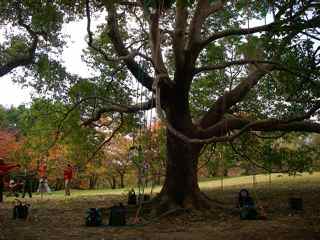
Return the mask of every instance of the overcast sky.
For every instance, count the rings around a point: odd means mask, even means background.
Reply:
[[[88,69],[81,59],[82,49],[84,49],[87,45],[85,41],[86,31],[86,20],[81,20],[83,21],[71,23],[63,27],[63,33],[70,35],[70,39],[67,46],[64,50],[62,57],[69,72],[83,76],[90,76],[90,73]],[[29,103],[31,100],[32,89],[28,88],[22,88],[22,86],[11,81],[12,76],[9,74],[5,76],[0,78],[0,104],[10,108],[11,105],[16,106],[25,103]],[[92,28],[94,31],[94,26]]]

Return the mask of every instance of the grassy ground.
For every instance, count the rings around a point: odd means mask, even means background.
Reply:
[[[293,186],[302,185],[306,184],[311,185],[316,184],[320,179],[320,172],[316,172],[312,174],[306,173],[295,176],[290,176],[286,174],[271,174],[271,186],[270,183],[270,179],[269,175],[259,174],[261,175],[256,175],[256,183],[255,187],[265,187],[286,188],[290,188]],[[222,179],[210,179],[200,182],[200,188],[205,191],[216,190],[228,189],[237,188],[253,188],[253,176],[243,176],[239,177],[230,177]],[[113,195],[118,196],[125,197],[130,188],[126,188],[122,189],[109,189],[87,190],[72,190],[72,195],[67,199],[76,199],[86,197]],[[63,189],[62,191],[56,191],[49,194],[44,194],[43,197],[44,200],[66,200]],[[36,193],[31,200],[27,198],[29,202],[42,200],[40,194]],[[153,190],[154,193],[158,193],[162,187],[157,186]],[[14,201],[14,197],[10,197],[6,200],[10,202]],[[151,189],[146,187],[145,192],[150,193]],[[138,190],[136,187],[136,193]]]
[[[26,199],[32,205],[30,217],[27,221],[11,220],[12,198],[6,199],[5,203],[0,205],[0,240],[21,239],[25,240],[48,239],[67,239],[71,240],[86,239],[108,240],[115,239],[209,239],[320,239],[320,172],[315,174],[292,177],[273,174],[271,178],[271,184],[269,184],[269,176],[263,175],[256,175],[257,184],[253,188],[252,177],[225,178],[221,189],[221,180],[209,180],[200,183],[200,187],[212,198],[222,201],[228,206],[235,206],[237,192],[244,187],[249,189],[259,206],[263,206],[268,216],[268,220],[244,221],[239,220],[239,215],[218,210],[205,214],[192,213],[182,217],[173,216],[142,227],[113,228],[107,227],[84,227],[85,210],[89,207],[108,207],[117,202],[125,200],[127,189],[111,190],[72,190],[72,196],[66,199],[62,191],[55,192],[47,195],[41,200],[39,195],[35,195],[32,200]],[[302,197],[304,202],[304,211],[300,213],[294,213],[288,210],[288,198],[293,196]],[[159,187],[154,190],[159,192]]]

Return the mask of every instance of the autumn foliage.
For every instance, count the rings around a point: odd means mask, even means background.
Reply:
[[[6,130],[2,129],[4,130],[0,130],[0,158],[9,159],[10,159],[10,154],[11,154],[19,149],[20,145],[20,144],[17,139],[17,133],[14,131]]]

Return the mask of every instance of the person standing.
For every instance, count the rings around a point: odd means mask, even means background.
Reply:
[[[48,180],[47,177],[43,177],[45,178],[41,178],[41,180],[39,186],[38,192],[42,193],[40,194],[46,193],[50,193],[52,192],[48,184]]]
[[[47,173],[47,165],[45,161],[41,161],[41,162],[38,169],[39,179],[39,186],[37,192],[40,192],[41,198],[42,200],[43,198],[43,194],[46,193],[51,193],[51,190],[48,184]]]
[[[29,198],[32,198],[32,182],[34,175],[35,177],[35,173],[33,174],[27,174],[27,170],[25,168],[25,173],[23,177],[23,191],[22,198],[24,198],[27,192],[29,196]]]
[[[40,192],[40,189],[44,182],[44,180],[46,176],[47,167],[46,163],[42,160],[40,163],[39,168],[38,166],[39,181],[38,192]]]
[[[64,175],[65,187],[65,194],[66,196],[70,196],[70,188],[71,180],[73,176],[73,170],[70,164],[68,164],[64,171]]]

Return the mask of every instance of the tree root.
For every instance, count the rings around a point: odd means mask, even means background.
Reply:
[[[194,218],[199,219],[215,217],[222,214],[229,215],[237,215],[238,213],[237,209],[233,206],[228,206],[223,202],[218,200],[212,199],[204,193],[199,191],[200,192],[192,197],[188,198],[180,205],[172,201],[169,197],[164,194],[160,194],[150,200],[151,201],[144,202],[140,205],[133,208],[129,209],[134,217],[134,224],[140,224],[144,225],[153,223],[158,221],[164,218],[170,217],[174,215],[185,216],[193,222]]]

